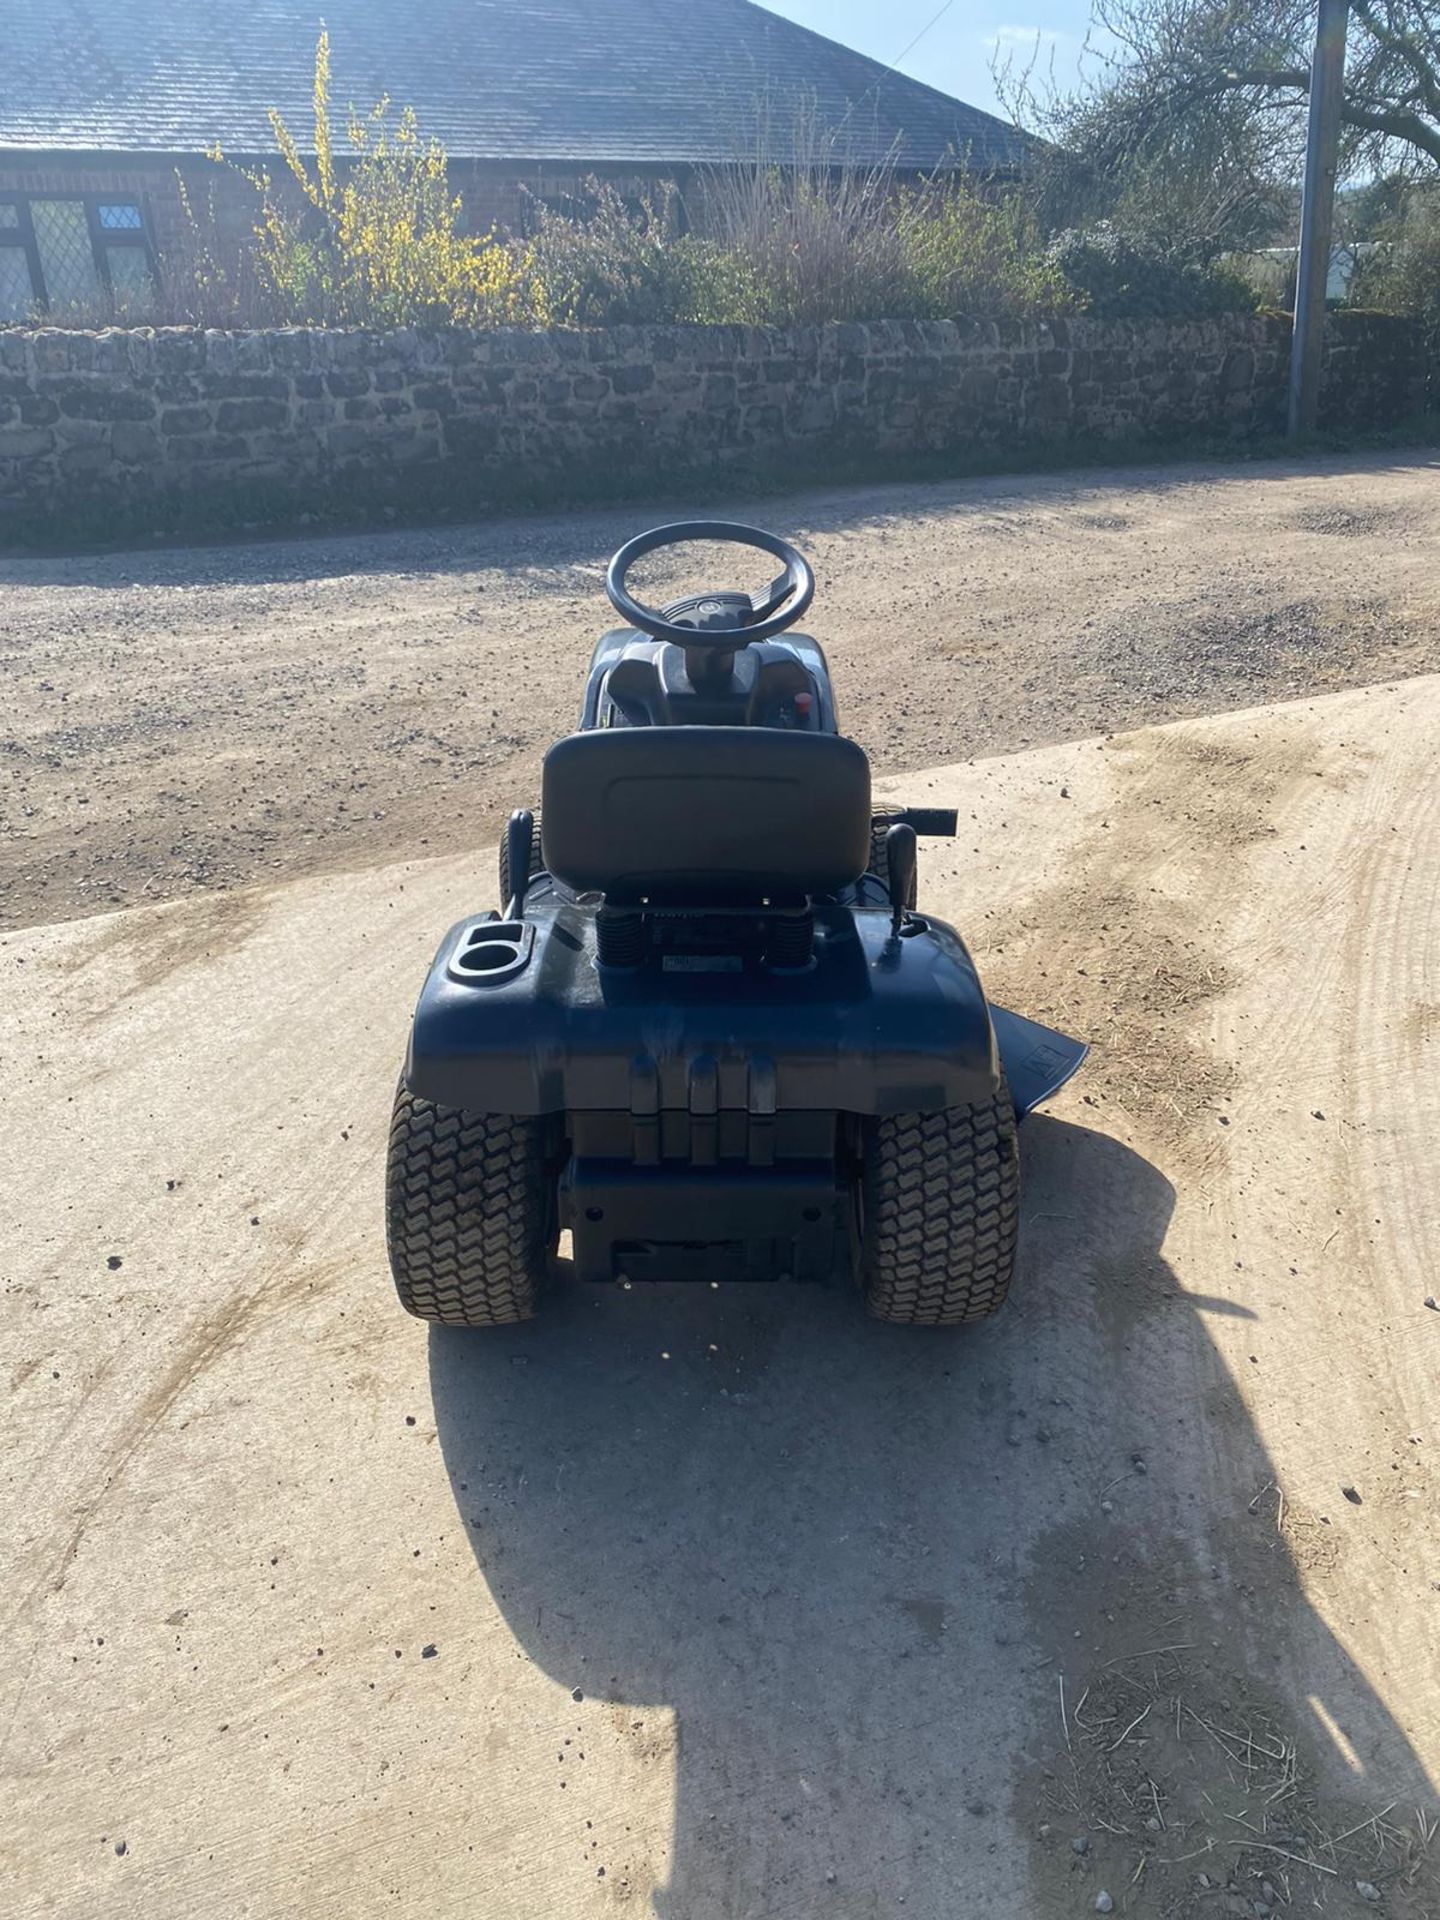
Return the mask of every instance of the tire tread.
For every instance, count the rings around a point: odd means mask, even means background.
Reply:
[[[476,1327],[512,1324],[533,1318],[546,1256],[550,1207],[540,1118],[477,1114],[437,1105],[410,1094],[402,1084],[396,1096],[387,1161],[387,1240],[392,1273],[402,1305],[416,1317],[441,1324]]]
[[[895,1323],[939,1326],[983,1319],[998,1310],[1010,1289],[1018,1233],[1019,1185],[1016,1122],[1008,1090],[1003,1083],[992,1099],[970,1106],[881,1117],[870,1128],[864,1167],[863,1274],[867,1309],[876,1318]]]

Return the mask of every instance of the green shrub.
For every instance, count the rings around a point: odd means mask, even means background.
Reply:
[[[733,318],[771,324],[800,324],[871,319],[911,313],[914,290],[897,221],[892,168],[831,166],[823,144],[807,163],[785,171],[761,158],[748,165],[711,169],[702,178],[697,200],[716,255],[729,263],[730,297],[738,302]]]
[[[701,186],[706,230],[715,237],[711,265],[719,268],[739,309],[732,316],[784,325],[899,318],[990,317],[1059,310],[1074,303],[1064,279],[1048,265],[1038,231],[1017,196],[987,200],[960,178],[918,190],[901,185],[892,161],[862,167],[839,164],[828,142],[801,126],[794,141],[801,163],[792,171],[763,163],[710,171]]]
[[[1413,192],[1399,214],[1382,227],[1376,247],[1363,258],[1350,289],[1350,304],[1399,313],[1427,316],[1440,324],[1440,188]]]
[[[910,195],[901,204],[897,222],[911,285],[911,306],[918,315],[930,317],[1006,318],[1063,312],[1077,305],[1077,294],[1061,269],[1048,257],[1032,215],[1017,195],[988,201],[958,181],[942,190]]]
[[[960,183],[918,191],[901,190],[884,172],[784,175],[776,168],[712,174],[697,197],[707,231],[682,233],[679,203],[672,188],[656,199],[627,202],[613,186],[586,181],[582,205],[567,211],[540,206],[529,221],[529,262],[546,310],[556,323],[579,326],[681,321],[778,325],[889,318],[995,317],[1059,311],[1075,304],[1073,292],[1047,258],[1037,232],[1018,200],[988,201]]]
[[[1049,247],[1047,259],[1083,299],[1087,311],[1098,318],[1198,317],[1256,311],[1260,295],[1240,273],[1222,265],[1203,265],[1170,255],[1158,244],[1122,234],[1106,222],[1086,229],[1074,229],[1058,234]]]
[[[545,307],[555,324],[580,327],[667,322],[691,318],[703,299],[702,286],[709,263],[699,242],[675,232],[679,213],[674,187],[661,188],[658,198],[629,203],[615,187],[592,177],[583,184],[584,200],[567,213],[536,202],[529,221],[528,255]]]
[[[1241,277],[1254,292],[1259,307],[1292,312],[1296,277],[1294,250],[1276,250],[1271,252],[1261,250],[1235,253],[1225,256],[1221,264]]]

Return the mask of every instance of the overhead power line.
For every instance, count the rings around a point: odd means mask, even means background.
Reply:
[[[952,9],[956,0],[944,0],[944,3],[891,63],[887,71],[894,71],[926,36]]]

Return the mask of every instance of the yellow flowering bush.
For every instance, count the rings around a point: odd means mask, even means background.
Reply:
[[[286,195],[268,172],[246,173],[261,198],[256,234],[256,265],[259,278],[281,315],[289,321],[335,325],[545,326],[550,317],[528,246],[463,232],[461,199],[448,188],[446,151],[438,141],[422,139],[413,110],[406,108],[392,126],[387,98],[362,119],[352,108],[347,125],[348,156],[337,161],[331,118],[329,39],[323,31],[317,46],[314,85],[314,164],[310,166],[281,115],[272,109],[270,121],[293,188]]]

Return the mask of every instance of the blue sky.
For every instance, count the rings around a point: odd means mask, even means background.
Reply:
[[[760,0],[768,8],[890,65],[917,35],[922,35],[910,54],[898,62],[900,70],[984,109],[998,111],[990,69],[995,44],[1013,45],[1027,57],[1039,31],[1047,61],[1053,48],[1056,77],[1072,77],[1090,18],[1089,0],[996,0],[956,0],[927,31],[943,0]]]

